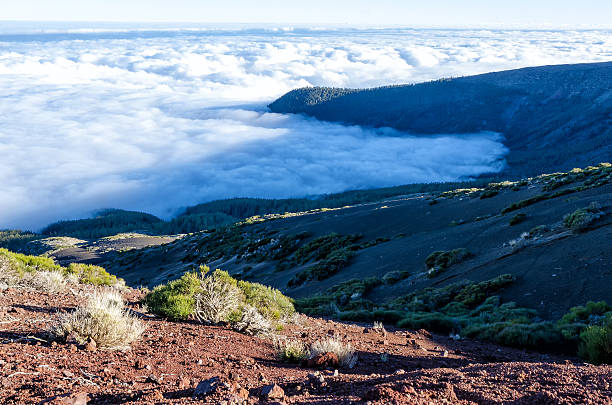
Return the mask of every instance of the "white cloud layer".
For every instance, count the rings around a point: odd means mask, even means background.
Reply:
[[[97,208],[110,207],[143,210],[167,217],[180,207],[218,198],[238,196],[288,197],[339,191],[360,187],[386,186],[413,182],[454,180],[501,168],[505,148],[496,134],[480,134],[467,136],[399,137],[397,133],[323,123],[297,116],[284,116],[267,112],[265,104],[293,88],[310,85],[362,87],[411,82],[533,65],[612,60],[612,33],[604,31],[556,32],[531,31],[401,30],[324,31],[292,30],[195,31],[175,30],[151,32],[139,31],[84,33],[0,34],[0,227],[38,228],[57,219],[83,216]]]

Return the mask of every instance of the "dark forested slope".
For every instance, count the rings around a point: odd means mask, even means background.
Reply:
[[[612,136],[612,62],[600,63],[535,67],[408,85],[356,90],[321,88],[305,88],[294,90],[272,103],[269,107],[275,113],[303,113],[323,120],[375,127],[387,127],[418,134],[455,133],[468,133],[491,131],[502,133],[510,150],[506,175],[517,177],[587,165],[591,162],[608,160],[612,153],[612,145],[609,141]]]

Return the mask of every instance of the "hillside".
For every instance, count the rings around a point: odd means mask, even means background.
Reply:
[[[490,131],[504,134],[506,146],[510,149],[507,159],[508,165],[504,175],[516,178],[584,166],[591,162],[608,160],[612,150],[609,140],[612,135],[612,62],[601,63],[534,67],[409,85],[364,89],[303,88],[292,91],[270,104],[269,108],[276,113],[303,113],[322,120],[374,127],[388,127],[414,134],[463,134]]]
[[[63,237],[28,240],[36,235],[16,233],[27,248],[46,252],[51,257],[29,256],[0,248],[0,403],[110,404],[115,403],[285,403],[308,404],[342,403],[401,404],[608,404],[610,396],[612,311],[611,302],[612,165],[604,163],[583,169],[442,192],[409,194],[350,206],[279,214],[257,215],[227,227],[173,237],[124,234],[89,241]],[[119,276],[132,285],[159,286],[152,290],[129,288]],[[106,268],[76,262],[101,264]]]
[[[612,292],[604,281],[610,280],[612,250],[608,242],[612,223],[609,215],[612,198],[611,167],[603,165],[564,174],[548,175],[517,182],[495,183],[483,189],[464,189],[454,192],[409,195],[337,209],[252,218],[237,226],[188,235],[170,244],[122,253],[104,265],[133,285],[154,285],[179,276],[191,267],[204,264],[225,269],[242,278],[271,285],[299,298],[321,293],[352,279],[381,278],[400,278],[395,282],[377,286],[367,293],[374,302],[384,301],[429,287],[441,287],[464,279],[480,282],[508,273],[515,275],[518,280],[504,291],[503,298],[537,310],[546,318],[557,318],[572,306],[584,304],[588,300],[605,300],[612,303]],[[428,276],[425,260],[433,251],[447,251],[464,247],[472,253],[470,259],[454,265],[432,277]],[[600,207],[601,216],[583,231],[573,231],[564,225],[563,216],[592,205]],[[296,259],[296,251],[317,240],[332,247],[330,253],[347,248],[351,253],[340,260],[336,269],[330,254]],[[300,283],[298,275],[310,269],[320,261],[333,270],[316,278],[308,276]],[[62,261],[62,250],[54,254]]]

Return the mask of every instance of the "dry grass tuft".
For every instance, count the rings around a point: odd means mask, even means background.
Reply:
[[[216,274],[213,274],[207,277],[203,275],[200,284],[200,292],[195,295],[195,310],[194,315],[200,322],[216,324],[227,320],[229,315],[233,312],[237,310],[240,304],[243,300],[243,295],[240,289],[233,283],[223,277]]]
[[[38,291],[49,293],[57,293],[62,291],[66,288],[68,281],[60,271],[38,271],[40,272],[25,273],[19,284],[25,287],[33,288]]]
[[[254,306],[246,305],[242,310],[242,314],[240,320],[232,322],[232,328],[237,331],[249,335],[268,335],[272,329],[272,325],[270,321],[263,316]]]
[[[131,343],[137,340],[145,329],[144,324],[125,309],[123,299],[117,291],[94,292],[84,306],[78,307],[74,312],[62,314],[58,322],[51,330],[51,334],[57,338],[64,339],[72,335],[82,345],[90,339],[94,340],[99,349],[115,349],[124,350],[129,349]]]
[[[306,346],[303,342],[299,340],[287,339],[278,339],[274,341],[274,345],[278,359],[285,362],[292,363],[299,363],[304,360],[308,358],[310,353]]]
[[[341,367],[348,368],[354,368],[358,358],[357,355],[350,344],[344,344],[341,340],[334,337],[330,337],[313,343],[310,348],[310,358],[314,358],[320,354],[331,352],[337,355]]]

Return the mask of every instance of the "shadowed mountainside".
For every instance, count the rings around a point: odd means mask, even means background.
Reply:
[[[505,175],[515,178],[587,165],[594,161],[606,161],[612,153],[612,146],[609,142],[612,132],[612,62],[534,67],[416,84],[366,89],[303,88],[292,91],[270,104],[269,108],[276,113],[303,113],[321,120],[373,127],[388,127],[415,134],[462,134],[490,131],[502,133],[510,150],[507,160],[508,166]]]

